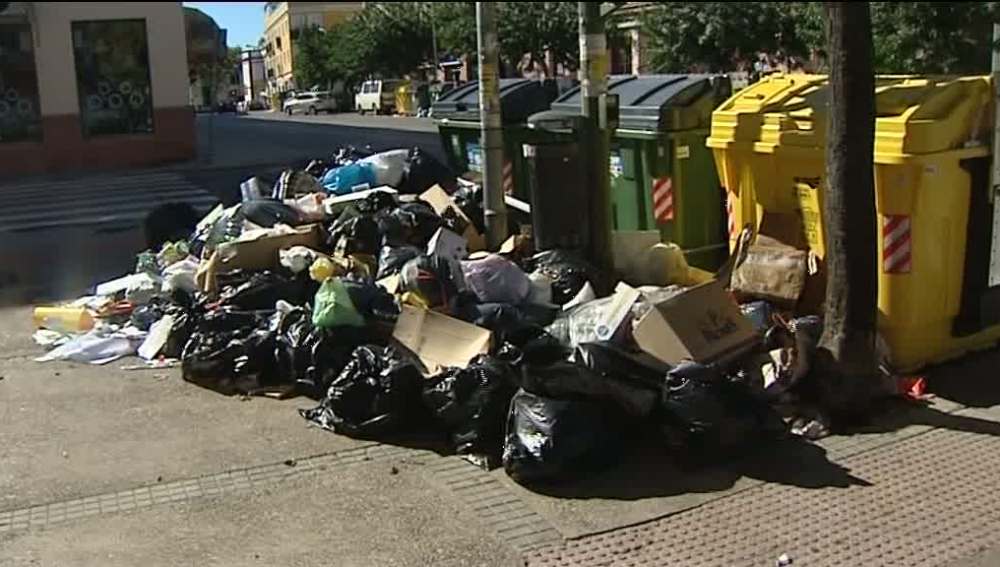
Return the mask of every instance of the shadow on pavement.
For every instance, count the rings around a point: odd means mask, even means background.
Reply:
[[[1000,350],[993,349],[986,351],[970,354],[959,360],[929,369],[926,373],[930,391],[940,397],[966,406],[982,408],[1000,405],[1000,382],[997,378],[997,369],[1000,365]]]
[[[868,481],[850,474],[849,469],[830,461],[824,448],[799,439],[789,438],[760,448],[756,454],[736,458],[721,465],[701,465],[680,460],[651,440],[644,440],[622,457],[620,462],[607,469],[593,472],[584,478],[566,483],[533,485],[529,488],[535,493],[560,498],[587,499],[634,500],[675,496],[687,494],[720,492],[732,489],[741,478],[748,478],[766,482],[811,489],[832,487],[871,486]]]

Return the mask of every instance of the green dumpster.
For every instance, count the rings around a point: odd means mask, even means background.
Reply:
[[[611,171],[613,228],[623,231],[658,230],[663,241],[674,242],[684,250],[689,264],[713,271],[724,261],[728,252],[723,196],[711,152],[705,145],[713,109],[730,95],[730,86],[727,77],[707,75],[646,75],[642,76],[610,76],[608,82],[608,92],[619,96],[619,127],[613,134],[609,167]],[[552,103],[552,110],[580,109],[580,89],[573,89]]]
[[[504,162],[503,175],[505,192],[524,200],[528,199],[527,165],[522,154],[522,146],[531,135],[526,126],[526,119],[530,115],[547,109],[558,93],[555,81],[540,81],[528,79],[501,79],[499,85],[504,145]],[[479,87],[478,80],[461,85],[441,97],[432,105],[432,116],[436,119],[443,146],[450,166],[456,171],[482,173],[482,151],[480,137]]]

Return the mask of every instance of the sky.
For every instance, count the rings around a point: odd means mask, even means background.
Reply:
[[[256,45],[263,32],[264,22],[264,2],[182,2],[186,6],[199,9],[213,18],[220,27],[227,30],[227,42],[229,47],[241,47],[245,45]]]

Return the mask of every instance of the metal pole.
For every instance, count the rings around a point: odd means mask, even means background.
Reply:
[[[992,78],[994,112],[991,183],[989,199],[993,206],[992,240],[988,284],[991,287],[1000,285],[1000,202],[997,198],[1000,194],[1000,112],[996,111],[1000,108],[1000,43],[1000,24],[993,24]]]
[[[439,61],[437,41],[436,38],[436,27],[434,11],[434,2],[429,3],[430,11],[431,34],[432,48],[432,54],[434,69],[434,75],[432,79],[432,84],[438,83],[438,75],[440,67]]]
[[[611,274],[613,263],[611,248],[611,206],[609,160],[610,134],[607,122],[607,76],[609,68],[604,22],[600,12],[601,2],[579,2],[580,75],[582,99],[582,113],[586,117],[584,131],[584,153],[589,180],[588,219],[590,226],[590,260],[606,274]]]
[[[497,249],[507,237],[507,215],[502,182],[503,143],[498,80],[498,48],[495,17],[495,2],[476,2],[478,38],[480,111],[481,121],[481,146],[483,154],[484,219],[485,220],[487,244],[491,250]]]

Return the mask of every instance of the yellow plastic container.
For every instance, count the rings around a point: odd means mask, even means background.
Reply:
[[[876,80],[875,188],[877,216],[879,329],[888,344],[895,367],[906,371],[995,344],[1000,337],[1000,319],[983,316],[990,233],[986,219],[992,106],[989,76],[957,77],[880,76]],[[739,92],[715,111],[708,146],[714,150],[718,172],[729,197],[731,243],[744,224],[759,228],[766,213],[798,214],[807,244],[822,258],[825,254],[822,215],[825,169],[826,100],[829,92],[826,75],[775,75]],[[986,229],[970,240],[970,225]]]
[[[395,94],[396,100],[396,113],[404,115],[411,116],[415,114],[413,93],[414,95],[414,88],[411,82],[405,82],[396,88]]]
[[[33,314],[33,320],[36,327],[67,333],[82,332],[92,329],[95,323],[93,318],[87,309],[83,307],[51,306],[35,307]]]

